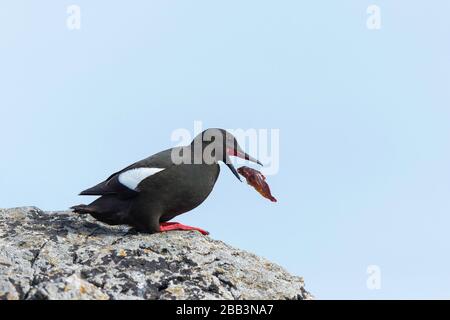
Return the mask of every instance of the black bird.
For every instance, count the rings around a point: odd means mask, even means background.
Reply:
[[[260,164],[261,163],[244,152],[239,145],[235,137],[223,129],[208,129],[196,137],[190,145],[166,150],[135,163],[112,175],[105,181],[80,193],[79,195],[102,196],[88,205],[80,205],[70,208],[80,214],[89,214],[98,220],[111,225],[117,225],[126,224],[141,232],[150,233],[163,232],[173,230],[196,230],[204,234],[209,234],[204,230],[169,221],[175,217],[192,210],[204,202],[212,191],[220,173],[219,161],[224,162],[237,178],[241,180],[239,175],[228,156],[236,156]]]

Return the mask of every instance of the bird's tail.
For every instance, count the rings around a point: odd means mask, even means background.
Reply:
[[[95,210],[88,205],[81,204],[81,205],[74,206],[70,208],[73,212],[83,215],[88,214],[95,213]]]
[[[128,213],[131,204],[131,200],[122,200],[117,198],[113,196],[103,196],[88,205],[83,204],[71,207],[72,210],[76,213],[83,215],[89,214],[96,219],[105,223],[112,225],[129,224],[130,221]]]

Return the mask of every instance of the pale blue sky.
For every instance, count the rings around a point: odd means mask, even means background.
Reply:
[[[214,1],[27,1],[16,0],[0,2],[0,207],[35,205],[45,210],[62,209],[91,199],[77,197],[77,193],[103,179],[116,170],[172,145],[170,135],[177,128],[192,129],[194,120],[202,120],[205,127],[281,129],[281,171],[269,180],[279,204],[271,204],[224,170],[212,195],[201,207],[177,220],[207,229],[213,237],[264,256],[305,278],[308,289],[319,298],[450,298],[450,103],[450,1],[360,1]],[[66,27],[66,9],[71,3],[81,6],[81,31],[69,31]],[[381,7],[381,30],[371,31],[366,28],[366,9],[371,3]],[[382,273],[382,290],[370,291],[366,286],[368,265],[379,265]]]

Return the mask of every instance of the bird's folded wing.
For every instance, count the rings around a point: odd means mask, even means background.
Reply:
[[[109,195],[117,195],[122,198],[128,198],[136,196],[139,192],[137,186],[144,180],[164,170],[173,165],[170,156],[170,150],[166,150],[158,154],[135,163],[111,175],[109,178],[95,186],[81,192],[80,195],[98,196]]]

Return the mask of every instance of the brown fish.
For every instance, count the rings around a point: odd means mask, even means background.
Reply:
[[[238,169],[239,174],[245,177],[247,183],[251,186],[263,196],[273,202],[277,202],[277,199],[272,196],[271,191],[269,185],[265,182],[266,178],[260,171],[253,169],[249,167],[243,166]]]

